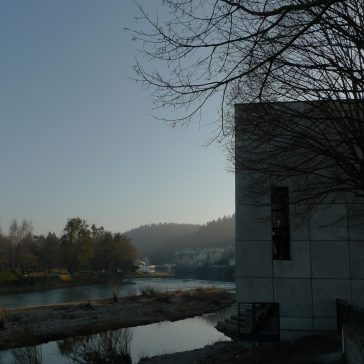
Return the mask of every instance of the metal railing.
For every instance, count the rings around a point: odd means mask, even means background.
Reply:
[[[254,302],[248,303],[238,302],[238,334],[240,338],[250,340],[264,341],[265,340],[280,340],[280,324],[279,303],[261,302]]]

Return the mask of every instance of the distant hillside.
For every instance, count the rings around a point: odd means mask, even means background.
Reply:
[[[228,244],[233,244],[235,240],[235,215],[230,216],[225,216],[222,218],[208,222],[204,225],[200,226],[198,230],[186,236],[174,240],[173,246],[177,248],[197,247],[201,248],[224,247]]]
[[[209,222],[204,225],[172,224],[159,224],[145,225],[124,233],[131,238],[140,251],[141,256],[147,256],[151,258],[152,263],[157,264],[174,261],[178,252],[182,252],[187,249],[191,248],[200,250],[204,249],[221,248],[226,248],[233,249],[235,238],[235,215],[217,219]]]
[[[195,232],[199,229],[201,225],[191,224],[165,223],[158,223],[160,224],[143,225],[137,228],[128,231],[123,233],[132,239],[133,243],[139,250],[142,257],[146,256],[150,257],[154,256],[154,250],[162,246],[168,245],[172,241],[176,239]]]

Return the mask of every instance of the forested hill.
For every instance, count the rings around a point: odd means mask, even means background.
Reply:
[[[235,216],[233,215],[217,219],[209,222],[204,225],[172,224],[159,224],[145,225],[127,232],[124,234],[132,239],[133,243],[140,251],[141,257],[146,256],[150,257],[153,263],[162,263],[171,260],[176,252],[187,248],[211,248],[219,247],[224,248],[230,245],[234,245],[235,235]]]
[[[225,216],[222,218],[208,222],[200,227],[197,231],[191,234],[178,238],[173,242],[175,247],[181,248],[194,247],[202,248],[207,247],[224,247],[230,243],[234,243],[235,239],[235,215],[230,216]]]
[[[172,241],[183,236],[196,232],[200,227],[202,225],[189,224],[167,223],[160,223],[158,224],[143,225],[137,228],[128,231],[124,233],[127,236],[132,239],[134,245],[139,249],[141,257],[153,255],[153,251],[158,247],[168,245]]]

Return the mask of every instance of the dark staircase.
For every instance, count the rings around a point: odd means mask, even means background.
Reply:
[[[229,318],[217,324],[215,328],[234,340],[259,341],[266,341],[268,342],[280,340],[280,327],[279,304],[277,303],[256,302],[250,303],[245,303],[239,302],[237,305],[237,315],[233,315]]]

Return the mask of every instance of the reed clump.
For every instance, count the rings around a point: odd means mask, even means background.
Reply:
[[[181,291],[180,296],[184,298],[183,299],[187,301],[192,300],[204,302],[212,302],[215,304],[220,304],[220,302],[228,298],[229,298],[229,293],[224,290],[213,287],[211,288],[198,288],[191,290],[185,291]]]
[[[81,303],[77,306],[81,309],[84,310],[94,310],[94,308],[90,301],[85,301]]]

